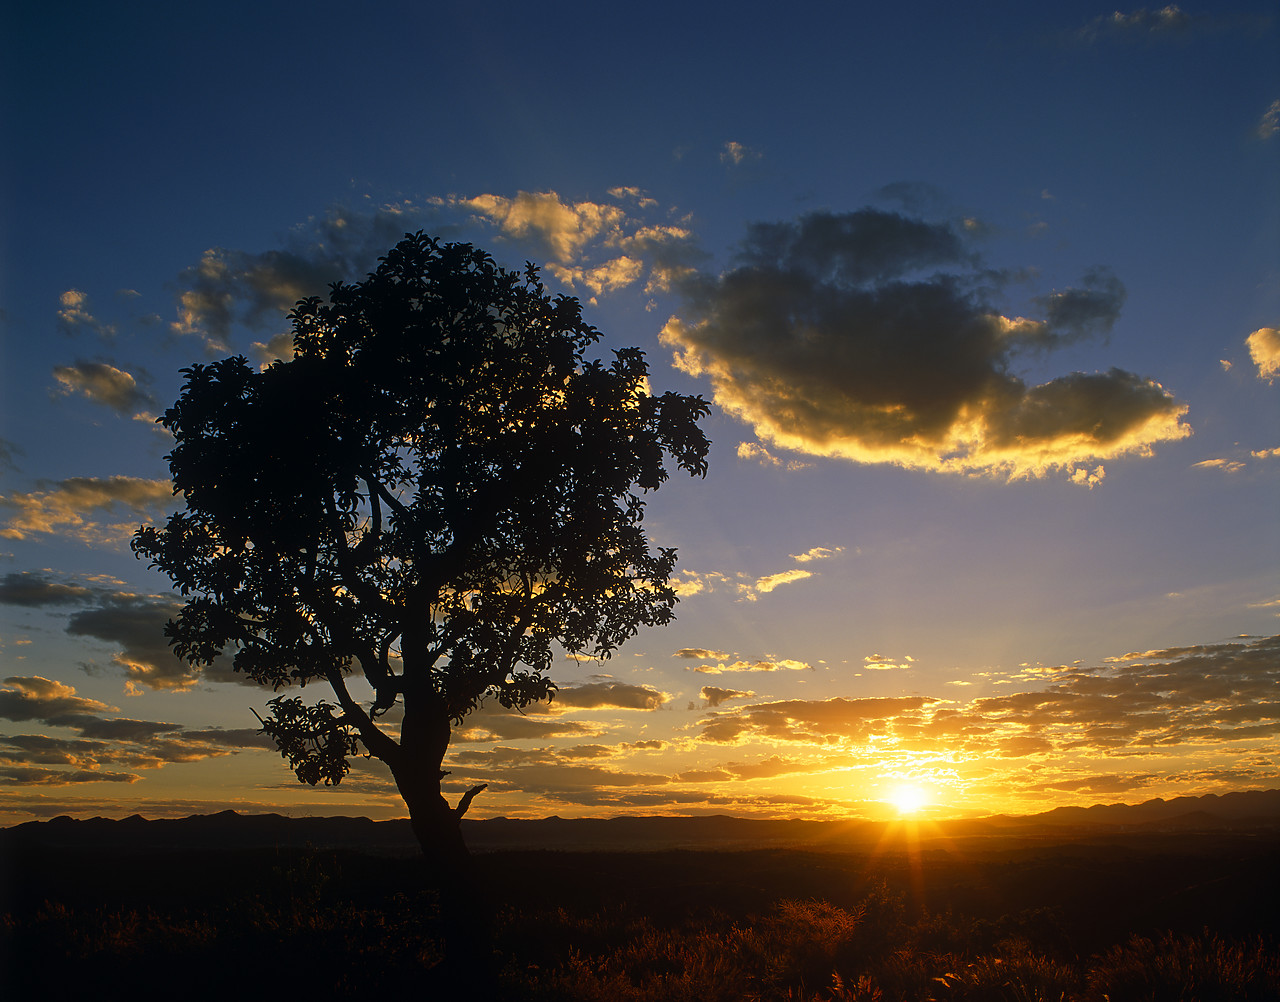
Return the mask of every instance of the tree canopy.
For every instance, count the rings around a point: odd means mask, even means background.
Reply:
[[[609,363],[584,357],[602,335],[584,320],[576,298],[547,295],[534,266],[510,273],[471,245],[440,242],[420,234],[406,236],[362,283],[333,285],[328,300],[305,299],[292,312],[294,358],[257,369],[241,356],[187,367],[181,396],[160,420],[176,439],[169,461],[175,490],[186,504],[161,527],[142,527],[133,549],[169,576],[187,601],[166,631],[177,654],[198,667],[232,651],[234,669],[274,690],[321,681],[333,689],[337,705],[285,693],[272,698],[263,725],[303,782],[338,783],[354,753],[368,752],[389,764],[426,846],[420,815],[438,826],[459,817],[471,799],[441,815],[440,766],[451,728],[487,698],[516,709],[552,696],[555,649],[606,657],[642,627],[665,624],[673,615],[675,550],[651,547],[642,524],[646,493],[662,485],[672,468],[703,476],[709,444],[697,423],[709,406],[700,396],[649,393],[644,353],[634,347],[616,351]],[[384,716],[399,703],[399,732]]]

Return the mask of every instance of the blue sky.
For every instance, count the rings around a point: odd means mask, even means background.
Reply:
[[[834,4],[737,5],[731,15],[682,5],[377,5],[370,13],[322,3],[16,13],[5,43],[3,322],[0,501],[0,818],[248,809],[396,815],[399,805],[385,775],[363,766],[335,791],[302,788],[254,731],[264,692],[187,673],[162,650],[172,593],[127,551],[131,529],[168,511],[167,436],[150,421],[177,396],[180,367],[228,353],[279,355],[287,305],[337,279],[358,280],[405,230],[478,243],[511,268],[535,261],[552,289],[580,296],[607,349],[636,344],[648,351],[654,386],[713,399],[710,476],[666,485],[649,504],[654,541],[679,548],[683,599],[672,627],[642,635],[607,664],[564,662],[560,705],[520,722],[482,713],[455,745],[458,782],[490,781],[473,812],[560,816],[645,811],[874,816],[900,787],[919,786],[938,815],[1276,786],[1280,432],[1280,25],[1270,4],[1132,7],[921,4],[889,11]]]

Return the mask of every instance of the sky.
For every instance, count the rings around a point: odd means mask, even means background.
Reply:
[[[286,314],[297,299],[364,276],[406,231],[474,243],[509,269],[538,264],[551,292],[576,295],[601,335],[598,354],[633,345],[646,351],[654,390],[701,394],[714,405],[703,426],[713,444],[706,479],[675,476],[647,501],[653,544],[678,548],[675,623],[643,632],[607,661],[558,661],[559,697],[520,716],[489,705],[458,727],[447,763],[456,789],[487,782],[469,817],[688,814],[823,818],[890,818],[911,799],[923,817],[968,816],[1280,787],[1280,17],[1271,3],[1122,7],[1093,3],[735,5],[459,4],[134,4],[15,10],[4,37],[0,305],[0,825],[61,815],[165,817],[224,810],[394,818],[406,813],[385,770],[362,757],[336,788],[299,785],[252,715],[271,694],[231,674],[198,674],[170,654],[162,630],[180,598],[128,548],[133,530],[176,511],[165,458],[173,441],[154,420],[179,394],[182,367],[238,353],[261,365],[290,355]]]

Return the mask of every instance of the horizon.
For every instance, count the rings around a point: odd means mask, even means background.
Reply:
[[[889,812],[926,817],[1027,816],[1058,808],[1280,787],[1280,189],[1280,77],[1273,59],[1280,23],[1268,3],[1127,8],[1074,1],[1047,9],[1011,4],[977,14],[952,4],[719,19],[657,4],[643,18],[573,3],[540,20],[394,4],[343,23],[344,55],[319,75],[297,27],[323,20],[327,5],[83,11],[72,23],[37,8],[18,12],[3,62],[12,93],[26,95],[8,122],[9,216],[0,303],[5,355],[0,443],[0,826],[57,816],[255,812],[384,818],[405,808],[386,768],[361,756],[335,788],[301,786],[252,715],[274,694],[217,665],[199,672],[172,656],[162,631],[182,597],[128,550],[131,533],[178,510],[165,460],[174,440],[155,421],[179,394],[182,367],[240,353],[257,366],[292,357],[286,314],[297,300],[364,277],[406,231],[481,247],[507,270],[534,263],[551,294],[575,296],[602,336],[587,357],[641,347],[654,393],[702,394],[712,404],[708,477],[674,476],[646,501],[651,545],[677,549],[675,622],[641,632],[605,662],[558,653],[555,700],[513,713],[489,703],[456,727],[446,762],[450,797],[486,782],[468,818],[615,813],[825,819]]]

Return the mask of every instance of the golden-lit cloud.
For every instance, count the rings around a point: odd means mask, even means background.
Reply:
[[[133,773],[113,772],[106,768],[152,769],[171,764],[228,756],[246,750],[274,750],[269,739],[256,729],[223,730],[219,728],[189,729],[175,723],[142,720],[113,716],[119,708],[77,695],[74,686],[37,676],[6,678],[0,690],[0,720],[38,724],[77,732],[74,738],[45,734],[0,734],[0,786],[62,786],[98,782],[135,782],[139,777]]]
[[[922,756],[943,756],[952,768],[987,767],[993,759],[1008,760],[1008,768],[1027,769],[1034,763],[1041,784],[1113,761],[1117,777],[1152,771],[1152,763],[1169,761],[1175,750],[1182,767],[1230,747],[1280,751],[1280,636],[1128,653],[1109,658],[1099,667],[1065,665],[1019,674],[1026,680],[1040,679],[1040,687],[958,701],[924,696],[763,701],[726,709],[709,708],[698,724],[700,740],[716,744],[804,745],[876,757],[884,768]],[[1033,786],[1030,772],[1019,780]]]
[[[1092,373],[1076,372],[1030,386],[1009,371],[1018,355],[1043,353],[1110,330],[1125,296],[1116,277],[1097,269],[1085,274],[1082,286],[1052,292],[1035,300],[1045,319],[1001,316],[982,290],[991,273],[982,270],[962,228],[868,208],[849,214],[813,213],[796,222],[752,225],[734,267],[717,278],[699,276],[683,283],[690,320],[672,316],[660,335],[682,372],[709,378],[716,403],[773,446],[807,454],[935,471],[1023,478],[1061,469],[1079,483],[1101,480],[1100,460],[1129,455],[1149,455],[1154,444],[1185,438],[1191,429],[1181,422],[1187,408],[1155,381],[1118,369]],[[950,265],[953,273],[932,271]]]
[[[152,480],[122,476],[105,478],[76,477],[54,482],[40,482],[36,491],[0,496],[0,509],[10,513],[0,527],[0,538],[24,540],[44,534],[71,537],[92,545],[117,544],[129,538],[136,529],[140,520],[150,520],[174,502],[172,486],[168,480]],[[107,520],[124,513],[130,514],[126,521]]]
[[[86,332],[110,342],[115,336],[116,330],[114,326],[98,320],[89,309],[88,297],[82,290],[68,289],[59,296],[58,325],[63,333],[73,336]]]
[[[688,660],[695,660],[724,659],[730,655],[726,652],[707,648],[682,648],[674,652],[672,656]]]
[[[1193,468],[1210,469],[1216,469],[1229,474],[1238,473],[1245,469],[1246,465],[1243,461],[1220,458],[1205,460],[1193,464]]]
[[[812,666],[808,663],[792,659],[764,659],[749,661],[739,659],[727,664],[723,662],[690,666],[686,670],[702,674],[719,674],[734,673],[812,670]]]
[[[782,467],[790,471],[795,471],[811,467],[813,464],[800,460],[792,459],[784,460],[780,457],[776,456],[762,445],[756,442],[740,442],[736,450],[737,458],[745,460],[753,460],[764,466]]]
[[[548,266],[548,270],[557,278],[571,289],[581,285],[597,295],[623,288],[636,282],[642,277],[644,266],[642,261],[623,255],[592,268],[572,267],[553,263]]]
[[[746,597],[753,602],[758,594],[767,594],[781,585],[791,583],[813,577],[813,572],[807,570],[796,568],[761,577],[757,579],[752,587],[746,591]]]
[[[93,362],[78,359],[72,366],[55,366],[52,372],[63,394],[77,394],[108,407],[123,415],[133,415],[147,408],[155,408],[155,398],[141,387],[133,374],[103,362]]]
[[[1251,358],[1257,368],[1259,378],[1272,382],[1280,373],[1280,329],[1265,327],[1257,330],[1248,336],[1246,343]]]
[[[735,166],[739,166],[745,162],[761,159],[763,154],[736,141],[728,141],[723,144],[720,154],[721,162]]]
[[[446,201],[487,218],[496,224],[501,232],[512,237],[539,240],[557,263],[568,264],[576,261],[587,242],[600,238],[616,242],[621,236],[625,213],[620,207],[588,201],[566,203],[554,192],[519,192],[514,198],[484,193],[470,198],[451,198]]]
[[[823,547],[814,547],[801,554],[790,554],[791,558],[796,561],[802,563],[806,563],[815,560],[819,560],[828,559],[842,552],[844,548],[840,547],[829,548]]]
[[[910,656],[906,656],[900,659],[878,654],[873,654],[863,657],[864,667],[873,670],[880,670],[907,669],[911,667],[915,659]]]
[[[647,710],[657,710],[672,699],[671,695],[648,685],[638,685],[614,681],[600,681],[565,687],[557,690],[551,704],[552,708],[583,708],[587,709],[604,708]]]

